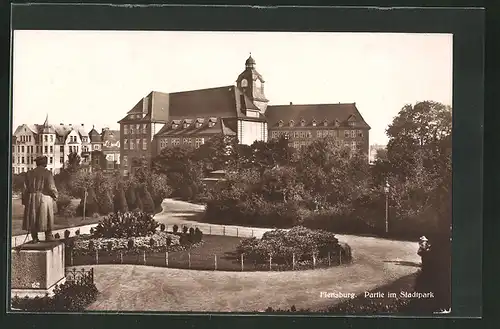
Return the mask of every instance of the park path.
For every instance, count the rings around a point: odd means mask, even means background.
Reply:
[[[416,252],[419,246],[415,242],[387,240],[379,238],[348,235],[336,235],[339,240],[349,244],[353,251],[353,264],[317,270],[281,272],[233,272],[188,270],[130,265],[94,265],[96,285],[101,293],[96,301],[88,309],[97,311],[146,311],[251,312],[272,306],[276,308],[288,308],[292,305],[301,308],[321,309],[346,299],[327,299],[319,297],[321,292],[333,292],[358,295],[416,272],[419,268],[420,259]],[[228,226],[201,223],[195,220],[203,214],[204,206],[166,198],[163,204],[164,211],[154,216],[158,222],[168,225],[176,225],[198,226],[207,234],[210,228],[212,235],[247,236],[260,236],[270,229],[239,226]]]
[[[180,227],[183,225],[197,227],[205,234],[216,235],[222,235],[240,237],[250,237],[254,236],[260,239],[264,233],[273,229],[270,228],[263,228],[232,225],[209,224],[201,222],[205,209],[204,205],[195,204],[179,200],[166,198],[162,204],[163,210],[162,212],[155,215],[155,220],[170,227],[175,224]]]

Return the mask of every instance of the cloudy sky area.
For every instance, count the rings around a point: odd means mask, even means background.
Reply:
[[[119,129],[117,122],[143,97],[151,91],[173,92],[231,85],[244,68],[244,63],[250,51],[257,63],[256,67],[266,81],[266,95],[271,104],[289,104],[354,102],[371,128],[370,143],[387,143],[385,129],[404,104],[425,100],[433,100],[452,105],[452,35],[349,33],[188,32],[70,31],[14,31],[13,110],[13,125],[43,123],[47,113],[52,124],[66,123],[83,124],[89,127]]]

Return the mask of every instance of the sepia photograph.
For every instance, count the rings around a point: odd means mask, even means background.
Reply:
[[[10,312],[158,312],[359,315],[428,315],[451,313],[452,221],[452,152],[453,34],[435,33],[287,32],[14,30],[12,36],[12,98],[10,302]]]

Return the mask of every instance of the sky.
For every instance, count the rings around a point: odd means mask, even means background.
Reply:
[[[387,144],[385,130],[404,105],[431,99],[452,106],[452,35],[442,34],[322,33],[258,32],[118,31],[14,31],[13,46],[13,129],[22,124],[42,124],[48,114],[50,124],[84,124],[88,127],[119,129],[118,121],[141,99],[152,91],[173,92],[232,85],[243,70],[245,61],[251,53],[256,62],[256,69],[265,79],[265,92],[270,104],[355,103],[362,116],[371,127],[369,144]]]

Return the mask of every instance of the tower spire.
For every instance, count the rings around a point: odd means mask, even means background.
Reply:
[[[48,120],[48,112],[46,115],[45,123],[44,121],[44,126],[47,127],[49,125]]]

